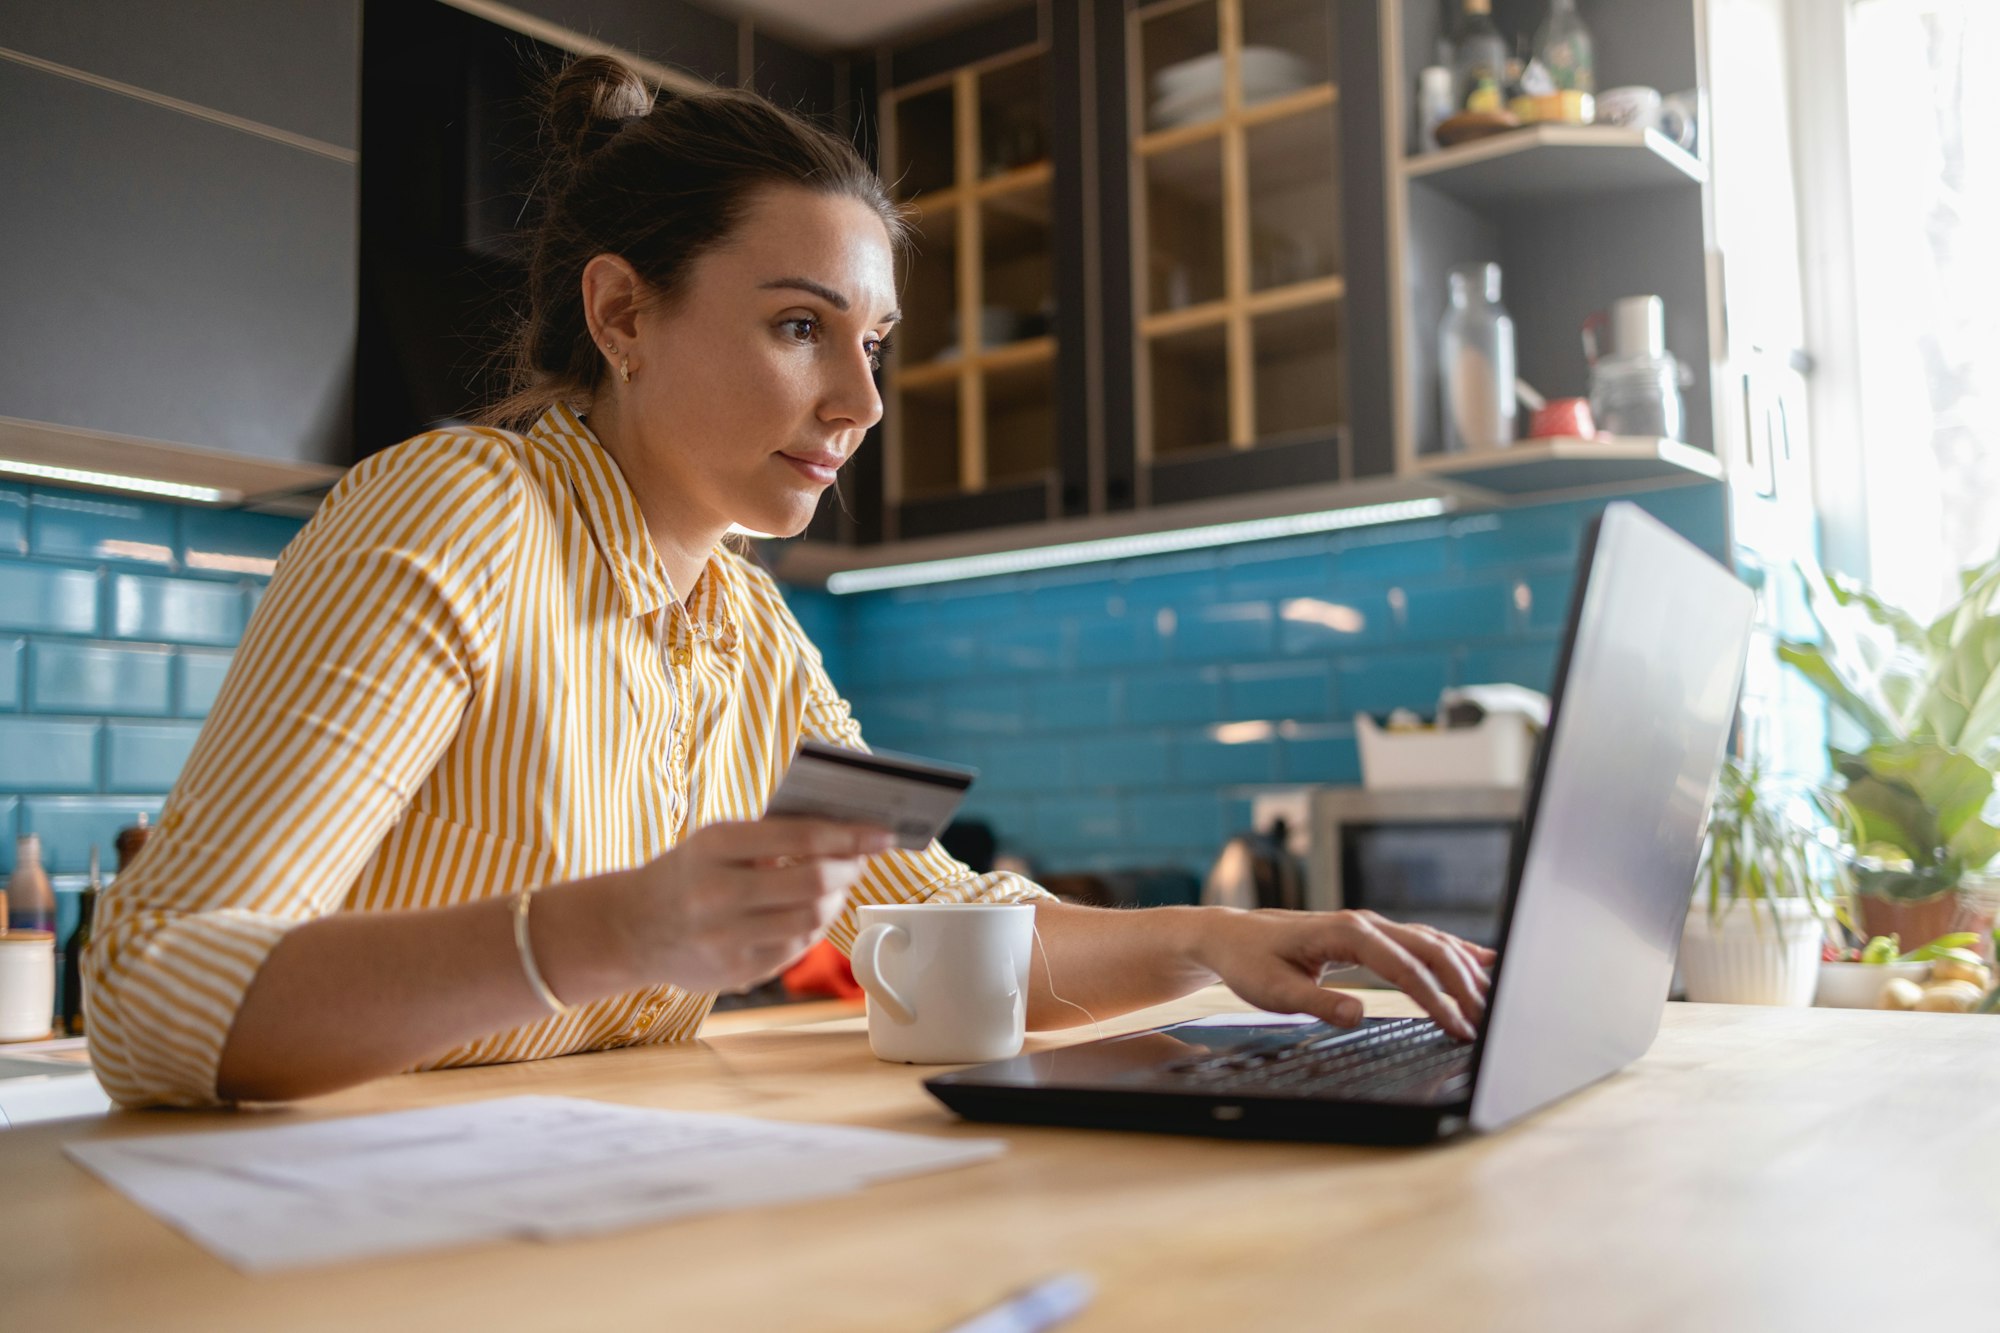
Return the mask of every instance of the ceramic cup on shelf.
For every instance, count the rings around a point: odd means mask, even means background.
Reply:
[[[1035,910],[1030,903],[923,904],[862,905],[858,910],[860,928],[851,955],[855,977],[866,992],[870,1047],[880,1060],[907,1063],[969,1063],[1008,1058],[1019,1053],[1023,1043]]]
[[[1597,433],[1588,398],[1571,397],[1549,400],[1533,412],[1529,429],[1529,437],[1535,439],[1564,438],[1593,439]]]
[[[1663,100],[1660,91],[1650,87],[1634,85],[1610,89],[1597,94],[1595,101],[1596,123],[1630,128],[1653,129],[1657,127]]]

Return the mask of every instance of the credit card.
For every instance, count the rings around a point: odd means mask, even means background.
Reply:
[[[865,752],[803,739],[767,806],[766,815],[802,816],[881,827],[893,831],[897,847],[921,851],[944,830],[975,778],[978,770],[889,752]]]

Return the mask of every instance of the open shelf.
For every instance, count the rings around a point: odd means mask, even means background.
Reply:
[[[1602,126],[1541,125],[1514,130],[1427,155],[1404,159],[1404,175],[1466,202],[1594,196],[1608,193],[1697,185],[1707,179],[1703,163],[1655,131]]]
[[[1653,484],[1676,480],[1721,479],[1723,466],[1714,454],[1673,440],[1626,437],[1579,438],[1557,437],[1522,440],[1504,449],[1452,454],[1428,454],[1417,459],[1417,469],[1424,474],[1501,497],[1602,487]]]

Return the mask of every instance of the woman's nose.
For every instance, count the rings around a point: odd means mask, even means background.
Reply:
[[[875,380],[875,372],[866,353],[858,351],[854,357],[844,359],[828,389],[822,409],[822,417],[827,420],[848,422],[858,429],[865,430],[875,425],[883,416],[883,402]]]

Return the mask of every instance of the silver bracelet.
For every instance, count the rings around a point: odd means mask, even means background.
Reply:
[[[514,936],[523,974],[538,997],[556,1017],[567,1014],[573,1007],[561,1001],[545,981],[535,960],[529,934],[529,908],[534,889],[522,889],[514,895],[512,908]]]

